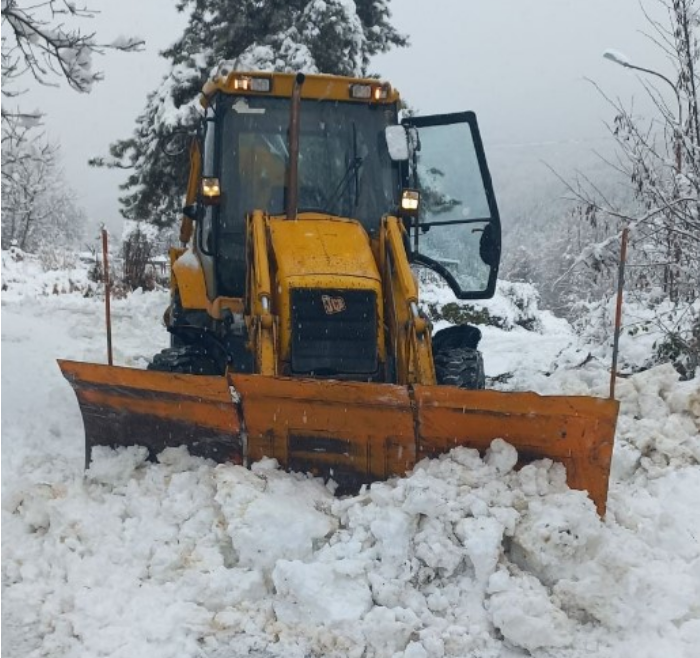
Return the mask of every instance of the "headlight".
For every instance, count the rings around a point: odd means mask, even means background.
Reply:
[[[409,189],[403,189],[401,197],[401,210],[408,215],[417,215],[420,204],[420,191]]]

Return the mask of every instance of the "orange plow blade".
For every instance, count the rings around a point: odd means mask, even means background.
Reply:
[[[597,398],[463,390],[451,387],[402,386],[387,384],[332,381],[230,374],[226,377],[180,375],[100,365],[61,361],[60,367],[76,392],[85,424],[87,459],[95,445],[121,446],[145,444],[153,455],[166,447],[184,445],[193,453],[217,460],[247,464],[265,457],[275,458],[285,468],[334,478],[342,492],[357,489],[361,484],[406,473],[420,460],[463,446],[485,450],[496,437],[510,442],[518,451],[522,464],[542,457],[565,463],[569,486],[588,491],[600,514],[604,514],[618,405],[616,401]]]
[[[186,445],[191,453],[221,461],[243,462],[242,434],[239,417],[233,404],[228,384],[223,377],[191,376],[68,361],[59,361],[60,368],[76,392],[84,423],[86,446],[86,468],[89,463],[93,446],[123,446],[144,445],[153,457],[166,448]]]

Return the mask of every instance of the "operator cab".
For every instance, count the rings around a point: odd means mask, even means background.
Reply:
[[[288,198],[286,175],[289,162],[288,134],[291,98],[257,94],[248,95],[217,93],[211,100],[207,112],[204,157],[204,176],[217,178],[221,183],[220,203],[208,208],[201,224],[200,249],[216,263],[217,295],[242,297],[245,289],[245,252],[246,216],[257,208],[272,216],[284,215]],[[300,112],[297,212],[358,219],[370,236],[377,235],[383,216],[396,212],[400,190],[399,167],[389,156],[383,129],[398,122],[396,103],[371,104],[351,99],[302,98]]]
[[[377,235],[384,215],[401,215],[408,230],[407,250],[412,264],[432,269],[445,279],[459,299],[490,298],[494,293],[500,257],[500,219],[475,115],[471,112],[407,119],[398,125],[399,94],[384,83],[318,75],[307,77],[300,96],[298,178],[296,212],[357,219],[371,238]],[[224,70],[204,87],[206,113],[202,177],[221,182],[217,203],[207,206],[198,224],[197,239],[203,263],[218,296],[244,297],[246,282],[246,216],[257,208],[272,216],[284,216],[288,207],[289,133],[294,76],[290,74],[247,74]],[[418,192],[413,211],[401,211],[402,189]],[[405,156],[396,156],[396,130],[400,124],[404,130]]]

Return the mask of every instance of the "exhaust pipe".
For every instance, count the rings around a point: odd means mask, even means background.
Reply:
[[[287,196],[286,215],[288,220],[295,220],[297,215],[298,195],[298,168],[299,146],[300,118],[301,88],[305,80],[305,75],[299,72],[296,77],[292,94],[290,112],[290,119],[288,135],[289,141],[289,161],[287,173]]]

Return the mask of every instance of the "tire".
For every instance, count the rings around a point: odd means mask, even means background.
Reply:
[[[448,350],[434,352],[434,359],[437,381],[438,385],[445,385],[474,390],[480,390],[485,388],[485,377],[483,357],[480,351],[474,348],[466,347],[453,347]]]
[[[223,375],[225,367],[201,345],[183,345],[185,346],[166,348],[154,356],[152,361],[148,366],[148,370],[174,373],[198,375]]]
[[[182,337],[178,331],[178,327],[182,324],[184,324],[184,310],[183,310],[180,298],[179,290],[175,290],[169,309],[171,320],[170,326],[166,325],[170,334],[170,348],[180,348],[188,345],[188,342]]]
[[[180,348],[190,346],[197,346],[202,344],[202,337],[210,323],[210,319],[206,311],[183,309],[179,292],[176,290],[166,313],[165,323],[170,335],[170,348]]]

